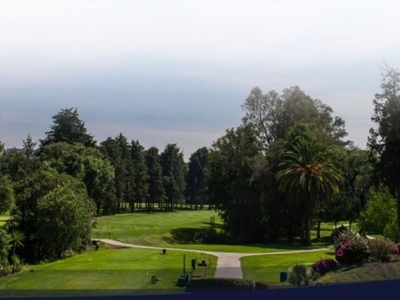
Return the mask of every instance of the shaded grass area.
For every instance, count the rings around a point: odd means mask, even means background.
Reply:
[[[282,254],[258,256],[243,257],[241,260],[243,278],[255,281],[265,281],[275,285],[280,283],[280,272],[284,272],[290,270],[291,267],[296,264],[311,264],[320,259],[328,257],[334,258],[334,250],[323,251],[319,251],[293,254]]]
[[[185,272],[190,271],[191,259],[207,260],[208,264],[206,268],[196,270],[196,276],[210,278],[215,274],[216,257],[209,255],[177,251],[169,251],[164,255],[159,250],[125,249],[108,249],[103,246],[97,251],[88,252],[53,262],[25,267],[25,271],[20,273],[0,278],[0,296],[14,296],[30,294],[36,296],[47,295],[93,295],[116,294],[151,294],[184,293],[184,288],[177,286],[177,280],[183,273],[184,254],[186,259]],[[156,276],[156,283],[151,283],[151,276]]]

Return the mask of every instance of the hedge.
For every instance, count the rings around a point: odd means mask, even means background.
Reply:
[[[190,282],[189,282],[187,286],[186,291],[191,292],[199,292],[222,291],[230,291],[235,290],[250,291],[254,291],[254,286],[253,281],[249,280],[242,279],[222,278],[210,278],[196,279],[192,278]]]

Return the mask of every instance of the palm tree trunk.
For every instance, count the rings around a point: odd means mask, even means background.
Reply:
[[[306,246],[310,246],[311,244],[311,220],[310,216],[307,216],[305,222],[305,233],[304,231],[305,237],[305,244]]]

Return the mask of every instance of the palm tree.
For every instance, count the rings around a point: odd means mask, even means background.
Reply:
[[[306,245],[311,245],[310,230],[311,232],[311,221],[313,209],[321,204],[331,200],[332,195],[339,190],[339,184],[341,180],[341,175],[330,159],[328,155],[330,149],[314,141],[300,140],[289,146],[289,150],[282,154],[281,159],[280,168],[276,175],[279,190],[283,192],[289,201],[293,201],[300,206],[302,217],[302,229],[301,242]]]
[[[22,247],[24,246],[23,243],[22,243],[25,238],[24,233],[18,230],[14,230],[10,232],[10,241],[13,247],[13,257],[15,256],[15,252],[16,248],[20,246]]]

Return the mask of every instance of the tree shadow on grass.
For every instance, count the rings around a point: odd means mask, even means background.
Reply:
[[[223,225],[221,224],[217,224],[209,222],[201,222],[204,224],[210,227],[212,227],[216,229],[222,229],[223,227]]]
[[[206,227],[204,228],[177,228],[170,231],[171,237],[164,237],[164,241],[165,241],[171,244],[226,244],[227,240],[225,236],[222,232],[218,232],[215,228]]]
[[[312,246],[307,246],[301,245],[298,240],[293,243],[289,243],[285,241],[278,241],[265,244],[261,243],[247,244],[238,244],[228,240],[226,236],[218,230],[223,226],[219,224],[215,224],[215,226],[200,228],[196,227],[192,228],[178,228],[170,230],[170,236],[163,237],[164,241],[170,244],[208,244],[219,245],[217,244],[226,245],[240,245],[250,247],[259,248],[257,249],[263,248],[267,250],[271,248],[284,251],[295,250],[309,250],[324,247],[328,239],[324,237],[318,241],[314,240]],[[203,224],[210,224],[207,222],[203,222]]]
[[[196,237],[199,233],[203,231],[205,232],[210,229],[208,228],[175,228],[177,229],[172,229],[170,232],[171,236],[169,237],[164,237],[163,239],[167,242],[171,244],[196,244]]]

